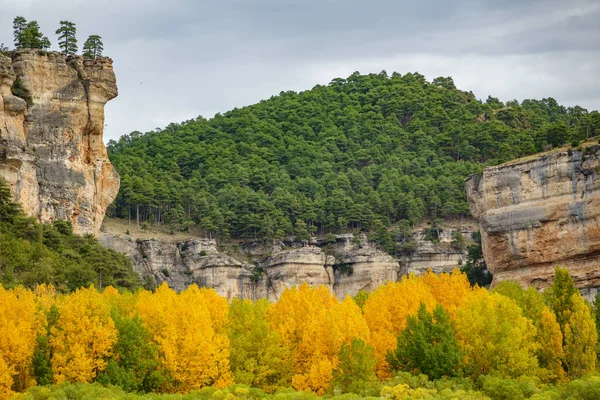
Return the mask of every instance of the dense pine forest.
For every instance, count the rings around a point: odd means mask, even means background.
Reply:
[[[473,93],[457,89],[451,78],[437,78],[429,82],[419,73],[362,75],[357,72],[346,79],[335,79],[327,86],[320,85],[301,93],[285,92],[254,105],[233,110],[208,120],[201,117],[146,133],[134,132],[108,144],[109,155],[121,176],[121,190],[109,215],[136,220],[139,225],[168,224],[178,231],[196,225],[208,235],[222,238],[279,238],[290,235],[305,238],[310,234],[353,230],[380,231],[401,221],[404,226],[421,222],[425,218],[452,218],[469,214],[464,192],[464,179],[470,174],[480,172],[483,166],[496,164],[564,144],[576,146],[584,139],[600,134],[600,114],[577,107],[560,106],[553,98],[503,102],[491,97],[482,103]]]

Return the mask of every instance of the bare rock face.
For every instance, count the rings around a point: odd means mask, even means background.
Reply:
[[[336,295],[339,299],[344,299],[347,295],[354,296],[361,290],[369,292],[384,284],[388,281],[397,281],[399,273],[399,265],[398,260],[369,243],[365,235],[361,235],[357,244],[352,235],[345,235],[338,238],[336,247],[334,251],[336,255],[334,267],[334,277],[333,288]]]
[[[111,59],[106,57],[90,60],[77,56],[68,57],[61,53],[32,50],[19,50],[12,53],[12,58],[0,54],[0,175],[6,179],[16,200],[20,202],[25,212],[43,222],[51,222],[57,219],[71,220],[76,233],[98,233],[106,210],[116,196],[119,188],[119,177],[109,160],[102,139],[104,124],[104,104],[117,96],[117,87]],[[13,95],[12,89],[21,85],[20,97]]]
[[[258,266],[264,271],[266,280],[265,285],[266,298],[272,301],[277,301],[285,289],[306,283],[312,286],[325,285],[331,289],[333,281],[332,277],[326,267],[328,257],[322,251],[319,247],[313,246],[308,246],[300,248],[283,251],[270,257]]]
[[[452,247],[453,236],[457,229],[449,229],[447,228],[440,231],[439,243],[433,243],[426,239],[426,231],[422,229],[413,232],[413,236],[415,240],[416,247],[414,252],[400,257],[401,269],[401,274],[423,274],[430,269],[436,273],[452,272],[455,269],[460,268],[466,263],[467,249],[458,249]],[[473,234],[477,229],[473,229],[474,221],[468,220],[462,228],[461,232],[467,243],[471,242]]]
[[[119,235],[100,233],[98,240],[104,246],[129,256],[135,269],[144,279],[151,278],[158,284],[165,282],[176,291],[181,291],[193,284],[203,287],[213,288],[219,294],[229,300],[233,298],[245,298],[254,299],[266,297],[264,288],[258,287],[257,282],[251,270],[253,266],[235,259],[218,251],[215,240],[209,239],[191,239],[181,242],[175,242],[152,239],[134,239],[126,235]]]
[[[166,281],[174,290],[181,291],[193,284],[203,287],[210,287],[226,299],[238,298],[278,300],[285,289],[306,283],[312,286],[324,285],[341,300],[347,295],[355,296],[360,289],[370,291],[389,281],[397,281],[399,264],[396,259],[369,243],[364,236],[356,243],[351,235],[340,235],[335,243],[326,250],[316,245],[287,244],[275,242],[265,250],[264,243],[261,249],[253,244],[246,246],[236,259],[218,250],[216,242],[211,239],[191,239],[180,242],[151,239],[135,239],[127,235],[106,233],[102,232],[98,238],[102,245],[129,256],[136,271],[145,279],[151,278],[158,284]],[[240,260],[245,258],[252,259],[252,263]]]
[[[598,175],[600,171],[600,146],[594,145],[579,151],[573,150],[556,152],[484,169],[482,176],[471,176],[466,183],[467,195],[473,215],[478,218],[481,228],[483,252],[488,268],[494,274],[494,284],[506,280],[517,281],[524,286],[533,285],[541,289],[548,287],[552,282],[555,266],[564,266],[570,271],[577,287],[588,293],[600,286],[600,197]]]

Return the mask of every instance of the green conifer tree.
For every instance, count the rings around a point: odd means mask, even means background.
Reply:
[[[13,23],[15,46],[18,48],[43,49],[50,48],[51,44],[48,38],[42,34],[40,27],[37,21],[31,21],[27,22],[23,17],[16,17]]]
[[[22,48],[22,39],[23,31],[24,31],[27,24],[27,22],[25,18],[21,16],[18,16],[14,18],[13,23],[13,31],[14,43],[16,48]]]
[[[397,338],[397,347],[395,351],[387,355],[388,361],[393,369],[398,370],[402,369],[412,371],[418,371],[427,375],[433,379],[438,379],[444,376],[454,376],[460,364],[461,357],[459,344],[455,336],[455,330],[449,314],[441,305],[437,305],[432,314],[428,312],[424,304],[420,304],[417,316],[409,317],[405,328]]]
[[[60,21],[60,28],[55,32],[59,37],[59,46],[63,53],[70,55],[76,54],[78,50],[76,35],[76,27],[74,23],[69,21]]]
[[[94,59],[98,57],[102,56],[103,44],[100,35],[90,35],[83,45],[83,56],[87,58]]]

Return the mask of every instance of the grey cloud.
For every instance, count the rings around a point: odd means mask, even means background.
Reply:
[[[115,60],[120,96],[108,104],[106,137],[110,139],[135,130],[144,131],[201,115],[208,117],[235,107],[253,103],[285,90],[304,90],[358,70],[364,73],[396,70],[402,73],[418,71],[430,78],[451,75],[463,90],[473,90],[481,99],[490,94],[505,100],[552,96],[566,105],[580,104],[589,109],[600,108],[600,84],[596,76],[600,66],[600,3],[593,0],[463,0],[459,1],[437,0],[411,1],[389,0],[234,0],[210,1],[182,0],[0,0],[0,42],[12,43],[12,19],[16,14],[38,20],[52,41],[58,20],[67,19],[78,23],[80,42],[89,34],[98,33],[104,38],[105,52]]]

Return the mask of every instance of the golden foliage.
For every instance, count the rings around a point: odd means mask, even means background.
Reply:
[[[195,284],[178,295],[164,283],[153,293],[145,291],[138,296],[136,307],[138,311],[159,349],[159,355],[163,367],[169,371],[172,380],[164,390],[184,393],[207,386],[225,387],[233,382],[229,366],[229,341],[225,333],[220,331],[227,319],[228,304],[226,300],[217,296],[213,290],[199,289]]]
[[[36,311],[35,297],[32,292],[21,287],[11,290],[6,290],[0,286],[0,393],[9,394],[12,388],[19,391],[24,390],[31,385],[30,373],[32,358],[36,343],[36,332],[40,324],[39,317]]]
[[[491,293],[484,289],[476,289],[467,296],[457,312],[457,335],[465,354],[464,365],[468,375],[475,376],[492,373],[494,370],[504,377],[516,377],[520,375],[536,374],[538,365],[535,353],[540,346],[535,340],[536,330],[530,320],[523,316],[521,309],[513,300],[497,293]]]
[[[472,290],[466,274],[455,268],[451,273],[436,274],[432,270],[428,270],[423,277],[424,282],[428,286],[436,301],[443,306],[446,311],[455,319],[457,310],[463,300]]]
[[[333,378],[333,370],[337,367],[339,351],[343,343],[350,344],[353,338],[359,338],[366,343],[370,343],[369,330],[360,309],[350,297],[340,302],[323,286],[311,288],[306,283],[297,288],[287,289],[276,304],[269,310],[268,317],[274,330],[281,336],[283,344],[292,351],[295,374],[292,379],[293,386],[298,390],[312,390],[319,394],[323,394],[330,386]]]
[[[545,375],[541,377],[550,381],[562,379],[565,374],[561,361],[563,357],[563,336],[561,332],[560,327],[555,316],[547,306],[542,309],[541,317],[538,324],[538,330],[536,339],[540,346],[538,353],[538,359],[541,368],[545,369]]]
[[[422,278],[412,275],[395,283],[389,282],[371,293],[364,306],[364,316],[371,333],[371,339],[375,355],[378,361],[377,368],[378,376],[383,377],[388,376],[389,367],[385,358],[387,353],[395,349],[397,343],[396,338],[406,325],[408,316],[417,313],[420,303],[424,303],[429,312],[435,307],[436,301],[432,291]]]
[[[106,360],[112,353],[112,348],[117,339],[117,332],[110,314],[110,306],[106,300],[94,287],[80,289],[73,293],[56,300],[60,315],[55,325],[51,330],[50,344],[53,350],[52,363],[55,382],[59,384],[66,381],[75,382],[91,382],[106,366]]]
[[[589,308],[585,303],[583,297],[578,293],[572,296],[573,307],[564,328],[564,360],[569,376],[574,378],[583,376],[594,371],[596,366],[596,354],[597,332],[595,323]]]

